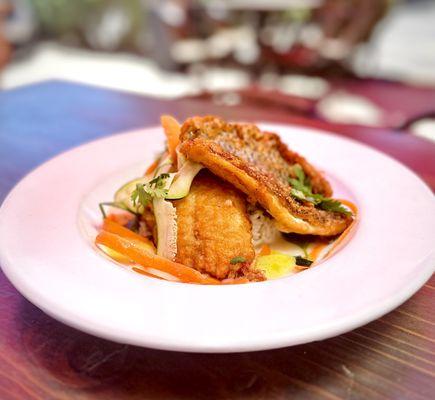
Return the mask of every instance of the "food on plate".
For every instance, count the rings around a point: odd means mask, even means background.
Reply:
[[[276,221],[282,232],[294,232],[302,234],[333,235],[341,233],[350,223],[351,217],[345,213],[334,212],[334,202],[322,200],[331,196],[332,192],[330,185],[320,173],[300,155],[288,149],[276,134],[261,131],[253,124],[232,124],[215,117],[190,118],[182,125],[180,151],[190,160],[200,163],[216,175],[229,182],[247,195],[252,203],[261,205]],[[295,181],[289,189],[289,178]],[[307,197],[316,201],[306,201]],[[309,185],[304,184],[309,181]]]
[[[332,199],[332,188],[323,175],[303,157],[287,147],[276,134],[262,131],[253,124],[230,123],[213,116],[190,118],[181,125],[172,117],[162,116],[162,125],[167,138],[167,147],[146,170],[144,176],[132,179],[116,191],[113,202],[100,204],[104,221],[95,243],[110,258],[143,274],[167,280],[203,284],[232,284],[273,279],[292,274],[308,268],[330,255],[345,243],[356,220],[357,209],[350,201]],[[107,207],[112,210],[107,216]]]
[[[233,187],[206,171],[202,171],[195,179],[188,196],[174,202],[176,208],[178,229],[176,261],[220,279],[231,277],[236,277],[239,269],[238,263],[230,262],[238,256],[247,266],[245,273],[253,276],[261,274],[254,271],[249,271],[255,256],[254,246],[251,239],[251,223],[247,211],[247,206],[243,194]]]

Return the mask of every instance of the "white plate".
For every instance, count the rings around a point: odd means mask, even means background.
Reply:
[[[355,200],[359,207],[361,219],[354,236],[343,250],[317,267],[283,279],[245,285],[213,286],[190,285],[163,281],[139,275],[113,263],[96,252],[92,244],[93,224],[98,218],[97,202],[111,199],[114,190],[126,179],[143,169],[163,147],[163,136],[160,127],[114,136],[78,147],[49,161],[25,177],[8,196],[0,210],[0,262],[4,272],[21,293],[44,311],[67,324],[95,335],[121,342],[162,349],[205,352],[229,352],[266,349],[294,345],[337,335],[362,325],[390,311],[411,296],[433,273],[435,265],[435,203],[433,194],[411,171],[389,157],[358,143],[317,131],[292,126],[262,125],[264,129],[277,132],[294,149],[304,155],[325,172],[342,195]]]

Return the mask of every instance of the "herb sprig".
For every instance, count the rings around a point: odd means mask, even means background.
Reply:
[[[290,193],[296,199],[312,203],[316,207],[328,211],[338,212],[347,215],[352,215],[352,213],[347,209],[337,200],[323,196],[324,195],[313,193],[311,183],[309,179],[305,174],[302,168],[299,164],[294,164],[292,168],[296,178],[289,178],[289,182],[292,187]]]
[[[137,184],[136,189],[132,192],[131,197],[132,202],[135,207],[139,204],[145,207],[155,198],[165,198],[168,194],[168,189],[165,188],[166,184],[166,179],[168,179],[170,175],[167,173],[162,173],[147,183],[143,184]]]
[[[240,256],[237,256],[233,258],[230,261],[230,263],[234,265],[235,264],[242,263],[246,262],[246,259],[244,257]]]

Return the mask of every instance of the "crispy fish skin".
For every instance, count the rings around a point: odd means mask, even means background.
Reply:
[[[181,142],[180,151],[189,159],[201,163],[216,175],[247,194],[251,203],[258,203],[268,211],[276,220],[278,229],[284,232],[329,236],[341,233],[351,222],[351,217],[338,213],[318,209],[308,202],[301,203],[290,195],[291,187],[287,179],[293,175],[292,166],[297,163],[301,165],[305,173],[310,179],[314,193],[320,193],[327,197],[332,196],[332,190],[329,184],[321,174],[301,156],[287,148],[276,133],[262,132],[253,124],[232,124],[213,116],[189,118],[182,126],[180,138]]]
[[[206,273],[218,279],[231,278],[243,275],[248,276],[253,280],[260,280],[264,278],[261,273],[253,275],[249,267],[254,259],[255,254],[251,239],[251,224],[246,212],[246,201],[241,193],[208,172],[204,171],[195,178],[188,196],[180,200],[173,201],[177,211],[178,232],[176,261]],[[243,257],[246,261],[245,263],[231,264],[230,260],[236,257]]]

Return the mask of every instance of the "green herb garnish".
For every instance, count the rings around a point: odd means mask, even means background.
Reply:
[[[295,256],[295,261],[296,265],[300,266],[309,267],[312,265],[313,261],[310,260],[301,256]]]
[[[131,197],[132,202],[135,207],[139,204],[145,207],[155,198],[165,198],[169,192],[165,188],[166,184],[166,180],[170,175],[167,173],[163,173],[158,176],[147,183],[143,184],[137,184],[136,189],[132,192]]]
[[[352,212],[351,212],[347,209],[337,200],[329,198],[324,198],[318,205],[318,207],[322,209],[327,211],[331,211],[345,214],[346,215],[352,215]]]
[[[242,263],[246,262],[246,259],[245,258],[241,256],[237,256],[237,257],[232,258],[230,261],[231,264],[235,264]]]
[[[289,178],[289,182],[292,186],[290,194],[295,198],[302,201],[306,201],[312,203],[316,207],[328,211],[338,212],[347,215],[352,215],[352,213],[347,209],[337,200],[325,197],[322,194],[313,194],[310,179],[305,174],[302,168],[299,164],[294,164],[292,168],[296,178]]]

